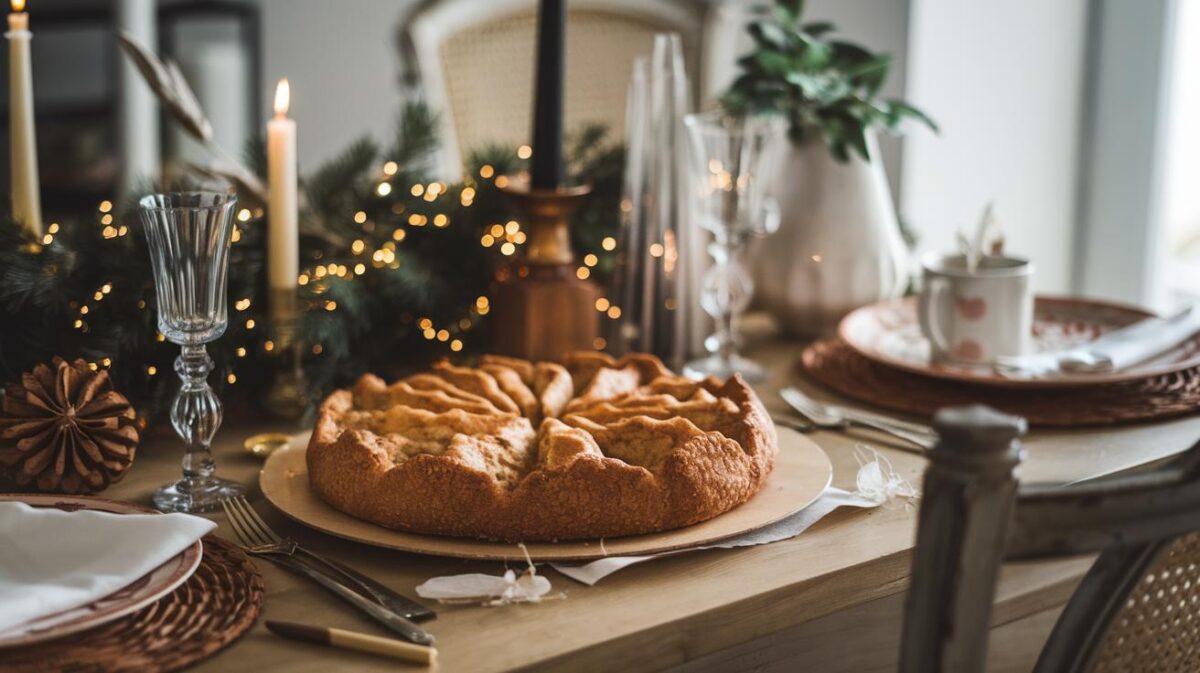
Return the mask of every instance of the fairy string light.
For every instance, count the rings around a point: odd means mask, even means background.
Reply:
[[[318,400],[330,387],[348,384],[364,371],[399,372],[406,362],[446,356],[464,356],[488,348],[481,329],[492,309],[487,295],[497,265],[520,252],[527,235],[499,187],[524,170],[523,148],[491,148],[470,156],[463,180],[455,184],[432,178],[430,157],[437,142],[433,114],[417,103],[402,110],[394,145],[381,152],[372,142],[358,142],[304,179],[299,276],[306,375]],[[144,237],[135,232],[137,214],[133,204],[104,199],[76,217],[59,217],[35,242],[0,214],[0,267],[6,281],[0,289],[0,382],[56,355],[77,356],[110,370],[115,382],[145,417],[162,417],[178,383],[172,373],[175,352],[157,330],[157,308]],[[217,369],[215,381],[253,402],[267,388],[279,350],[266,326],[265,211],[249,202],[235,213],[228,287],[230,322],[226,335],[210,346]],[[594,197],[578,214],[573,239],[592,278],[606,279],[615,261],[622,152],[597,129],[585,130],[568,150],[571,174],[594,184]],[[199,185],[188,183],[165,187],[191,190]],[[249,168],[262,173],[261,156]]]

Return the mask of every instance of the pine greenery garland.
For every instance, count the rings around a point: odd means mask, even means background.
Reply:
[[[431,159],[437,143],[435,115],[421,103],[409,103],[401,110],[394,138],[385,150],[366,137],[302,180],[300,296],[304,365],[313,400],[371,370],[387,376],[434,357],[467,355],[487,348],[487,294],[495,269],[521,247],[520,217],[497,186],[526,168],[515,148],[489,147],[470,156],[464,181],[450,186],[432,179]],[[11,217],[0,218],[0,381],[18,380],[22,372],[55,356],[82,357],[98,368],[109,368],[115,385],[149,421],[161,417],[179,385],[172,368],[179,347],[163,341],[156,328],[156,300],[148,253],[134,202],[116,205],[104,202],[99,211],[63,221],[41,241],[32,240]],[[212,382],[227,402],[260,400],[277,366],[267,316],[265,212],[239,208],[230,260],[228,332],[208,348],[217,365]],[[603,243],[617,231],[623,151],[601,127],[587,127],[567,140],[568,165],[573,180],[592,183],[594,194],[576,215],[573,233],[577,256],[596,255],[592,276],[602,283],[612,270],[613,256]],[[265,175],[265,148],[260,139],[247,148],[247,166]],[[182,189],[196,185],[168,185],[159,188]]]

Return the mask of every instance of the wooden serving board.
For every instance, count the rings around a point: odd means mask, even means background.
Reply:
[[[748,502],[714,519],[681,529],[653,534],[597,540],[568,541],[556,543],[535,542],[524,545],[533,561],[585,561],[611,556],[646,555],[704,545],[755,530],[779,521],[803,509],[819,498],[831,481],[832,465],[825,452],[809,438],[789,429],[779,428],[780,452],[774,469],[763,489]],[[305,456],[308,433],[293,437],[289,445],[269,457],[260,474],[260,486],[267,499],[287,516],[307,526],[343,538],[375,546],[430,555],[483,560],[522,561],[526,553],[516,544],[419,534],[390,530],[350,516],[327,505],[309,487]]]

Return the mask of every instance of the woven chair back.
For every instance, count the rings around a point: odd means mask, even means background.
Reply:
[[[537,23],[533,8],[486,23],[472,26],[444,40],[439,51],[449,108],[460,147],[465,153],[495,144],[514,149],[530,141]],[[573,10],[568,12],[564,113],[564,129],[569,133],[588,123],[604,124],[617,140],[623,136],[626,101],[634,60],[640,56],[649,57],[655,33],[671,30],[672,26],[658,25],[648,18],[595,10]],[[696,46],[685,39],[684,48],[690,72],[695,72]]]
[[[1200,532],[1182,536],[1166,547],[1131,593],[1122,609],[1113,620],[1101,646],[1093,673],[1194,673],[1200,670]]]

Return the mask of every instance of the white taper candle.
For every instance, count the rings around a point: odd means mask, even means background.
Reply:
[[[158,180],[161,170],[161,159],[159,106],[148,84],[141,78],[136,67],[131,60],[124,58],[118,69],[118,134],[121,162],[118,186],[118,199],[123,202],[136,193],[145,182]],[[120,30],[141,43],[153,52],[157,50],[157,0],[119,0],[116,4],[117,24]]]
[[[10,164],[11,196],[14,219],[22,223],[36,238],[41,238],[43,232],[35,130],[30,47],[32,34],[29,30],[28,14],[24,12],[25,0],[12,0],[13,13],[8,15],[8,31],[5,36],[9,43],[10,131]]]
[[[297,176],[296,123],[286,116],[290,99],[289,81],[285,78],[278,83],[275,99],[275,117],[268,122],[268,175],[269,181],[268,280],[271,289],[290,289],[297,287],[298,275],[298,195]]]

